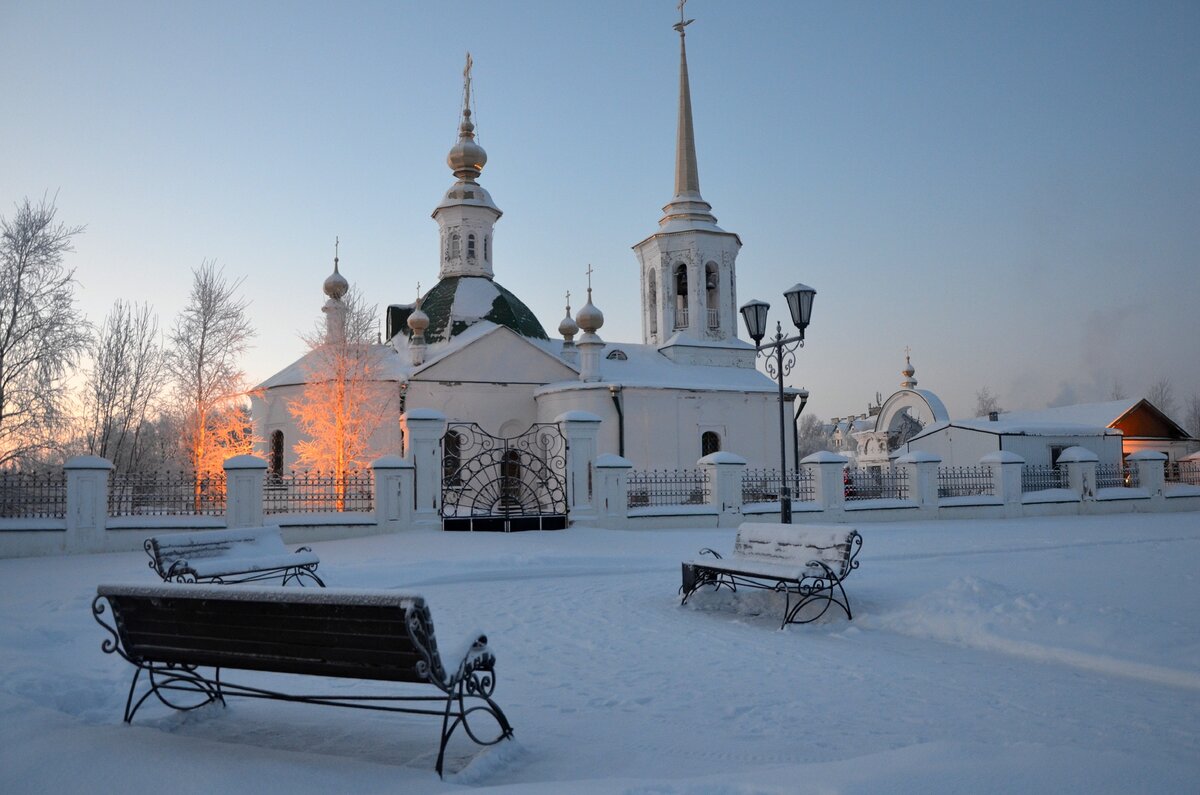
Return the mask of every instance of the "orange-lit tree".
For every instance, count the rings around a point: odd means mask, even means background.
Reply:
[[[344,510],[348,476],[364,468],[383,452],[373,447],[373,438],[381,425],[390,393],[387,383],[380,379],[385,346],[371,341],[374,307],[366,307],[359,293],[353,289],[343,298],[339,294],[326,303],[327,323],[324,333],[312,335],[308,340],[311,350],[305,361],[306,383],[300,396],[289,402],[288,408],[304,438],[294,446],[298,466],[332,476],[337,510]]]

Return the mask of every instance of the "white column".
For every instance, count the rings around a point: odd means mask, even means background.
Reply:
[[[1096,482],[1096,471],[1098,460],[1098,456],[1090,450],[1079,446],[1074,446],[1062,451],[1057,462],[1066,466],[1068,476],[1069,488],[1079,494],[1084,501],[1095,500]]]
[[[597,442],[601,419],[598,415],[583,411],[568,411],[558,416],[555,421],[559,426],[567,443],[566,468],[568,511],[571,524],[594,521],[598,516],[593,501],[595,487],[592,466],[597,454]]]
[[[108,478],[113,466],[107,459],[88,455],[71,458],[65,465],[67,495],[66,528],[64,543],[66,552],[98,552],[104,549],[108,504]]]
[[[818,451],[801,460],[801,465],[811,470],[814,486],[814,492],[816,501],[826,513],[828,519],[843,514],[845,503],[845,485],[842,471],[848,462],[847,458],[828,451]]]
[[[242,455],[227,459],[223,465],[226,476],[226,526],[230,528],[251,527],[261,527],[263,523],[263,487],[268,463],[262,458],[250,455]]]
[[[621,528],[628,524],[628,477],[633,465],[631,461],[616,455],[606,454],[598,457],[594,462],[595,482],[594,500],[599,524],[611,528]]]
[[[445,434],[447,425],[445,415],[433,409],[414,409],[403,415],[401,421],[405,439],[405,457],[415,468],[414,484],[415,496],[413,526],[440,526],[442,471],[442,456],[441,439]]]
[[[415,468],[411,462],[398,456],[390,455],[376,460],[372,464],[375,486],[375,512],[378,529],[383,532],[396,532],[411,527],[414,504],[414,480]]]
[[[1026,459],[1010,451],[996,451],[986,455],[980,460],[980,464],[990,469],[996,495],[1003,500],[1005,515],[1008,519],[1023,515],[1022,502],[1022,470]]]
[[[939,503],[938,490],[938,466],[942,460],[938,455],[922,451],[914,451],[898,458],[895,464],[907,472],[908,486],[908,498],[918,506],[921,512],[936,516]]]
[[[726,451],[719,451],[699,459],[698,466],[706,472],[710,490],[709,503],[718,513],[718,526],[735,527],[742,521],[742,483],[744,471],[747,464],[746,459]]]
[[[1127,459],[1137,476],[1139,488],[1145,489],[1153,499],[1162,498],[1165,485],[1165,475],[1164,468],[1169,456],[1161,452],[1150,450],[1144,450],[1130,454]]]

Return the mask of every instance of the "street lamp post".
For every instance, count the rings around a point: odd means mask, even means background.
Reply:
[[[764,358],[767,372],[777,380],[779,394],[779,434],[781,471],[780,505],[780,518],[783,523],[792,523],[791,493],[786,470],[786,430],[784,404],[784,377],[791,372],[795,364],[795,351],[804,345],[804,335],[811,318],[812,303],[816,292],[813,288],[798,283],[784,293],[793,322],[799,333],[795,336],[785,338],[780,321],[776,322],[776,332],[773,338],[763,343],[766,332],[769,303],[753,299],[740,308],[748,333],[755,343],[757,356]]]

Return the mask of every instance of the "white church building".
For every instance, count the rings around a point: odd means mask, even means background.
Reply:
[[[379,420],[371,446],[373,455],[405,454],[402,416],[417,410],[437,410],[451,423],[473,423],[492,437],[516,437],[537,423],[552,423],[567,412],[585,412],[599,418],[596,453],[622,456],[639,469],[694,467],[700,457],[721,450],[741,456],[752,466],[774,466],[780,459],[778,385],[756,369],[756,347],[738,336],[736,259],[742,243],[736,234],[722,229],[700,193],[683,22],[678,25],[681,49],[674,193],[652,233],[632,247],[640,264],[641,341],[605,340],[599,335],[605,319],[587,287],[587,302],[572,317],[570,305],[552,338],[529,307],[496,280],[503,275],[504,255],[495,247],[493,230],[503,213],[479,180],[488,156],[474,138],[468,70],[458,139],[446,159],[455,180],[431,214],[437,224],[438,280],[415,304],[394,304],[387,308],[386,338],[378,344]],[[296,460],[294,445],[303,438],[289,406],[300,397],[311,374],[312,353],[260,383],[252,400],[252,418],[272,471],[288,470]],[[344,335],[346,283],[335,256],[334,272],[324,283],[329,341]]]

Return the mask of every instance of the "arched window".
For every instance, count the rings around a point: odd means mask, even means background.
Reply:
[[[687,328],[689,324],[688,311],[688,284],[687,269],[685,264],[679,263],[674,270],[675,302],[675,316],[674,329]]]
[[[282,475],[284,450],[284,433],[280,430],[276,430],[271,433],[268,460],[268,475],[273,478],[277,478]]]
[[[460,254],[460,235],[456,232],[452,232],[450,238],[450,252],[449,256],[452,258],[457,258]]]
[[[483,239],[483,258],[485,262],[490,262],[489,245],[489,236],[485,235]]]
[[[702,434],[701,444],[702,442],[702,457],[721,451],[721,443],[719,434],[712,431],[707,431]]]
[[[473,260],[476,256],[476,239],[474,234],[469,234],[467,237],[467,258]]]
[[[657,324],[657,296],[656,273],[651,270],[648,277],[648,298],[647,302],[650,312],[649,324],[650,334],[656,335],[658,331]]]
[[[719,326],[719,272],[716,264],[711,262],[705,266],[705,288],[707,315],[707,328],[716,330]]]

